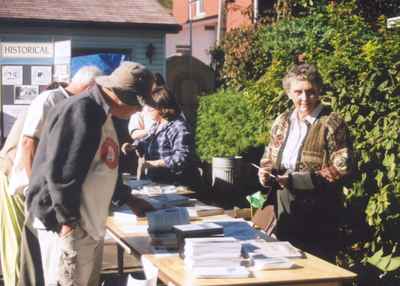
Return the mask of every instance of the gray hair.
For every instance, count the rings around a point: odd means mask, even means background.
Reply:
[[[291,80],[295,79],[298,80],[302,80],[310,82],[312,86],[319,90],[321,89],[322,85],[322,80],[321,76],[314,65],[308,64],[300,64],[292,67],[283,78],[283,87],[286,93],[288,93],[289,92]]]
[[[87,85],[91,84],[95,77],[102,75],[103,73],[98,67],[94,66],[84,66],[77,71],[71,80],[71,83],[76,84]]]

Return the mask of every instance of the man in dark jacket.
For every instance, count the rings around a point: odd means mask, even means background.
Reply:
[[[119,149],[117,136],[111,116],[124,118],[141,109],[141,101],[150,94],[154,76],[142,65],[132,62],[125,62],[109,76],[96,77],[96,85],[79,96],[68,99],[56,106],[50,114],[34,161],[30,185],[27,194],[27,201],[30,214],[37,219],[34,224],[39,231],[39,238],[46,285],[97,285],[102,261],[103,240],[106,220],[112,196],[122,203],[126,202],[136,214],[141,214],[150,208],[147,204],[135,198],[127,191],[118,190],[113,194],[117,184]]]

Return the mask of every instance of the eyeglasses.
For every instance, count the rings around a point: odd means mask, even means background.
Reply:
[[[293,95],[297,98],[305,97],[314,98],[319,96],[320,95],[313,90],[296,90],[292,92],[292,96]]]

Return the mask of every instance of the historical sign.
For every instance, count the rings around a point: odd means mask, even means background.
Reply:
[[[1,45],[1,56],[4,58],[49,58],[53,57],[53,43],[30,43],[6,42],[2,42]]]

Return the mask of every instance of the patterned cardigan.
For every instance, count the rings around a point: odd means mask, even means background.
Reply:
[[[308,127],[307,134],[300,148],[299,155],[297,159],[295,171],[300,172],[310,172],[312,181],[316,189],[324,186],[331,185],[324,179],[314,173],[325,167],[334,166],[340,174],[338,181],[333,183],[335,185],[340,183],[352,173],[354,166],[354,160],[351,141],[349,137],[348,129],[344,121],[338,114],[333,112],[328,107],[324,106],[323,107],[315,122]],[[272,126],[271,131],[270,143],[266,147],[263,156],[261,160],[262,164],[268,161],[272,163],[272,169],[281,170],[281,164],[283,151],[286,145],[290,123],[290,116],[294,110],[289,110],[279,115]]]

